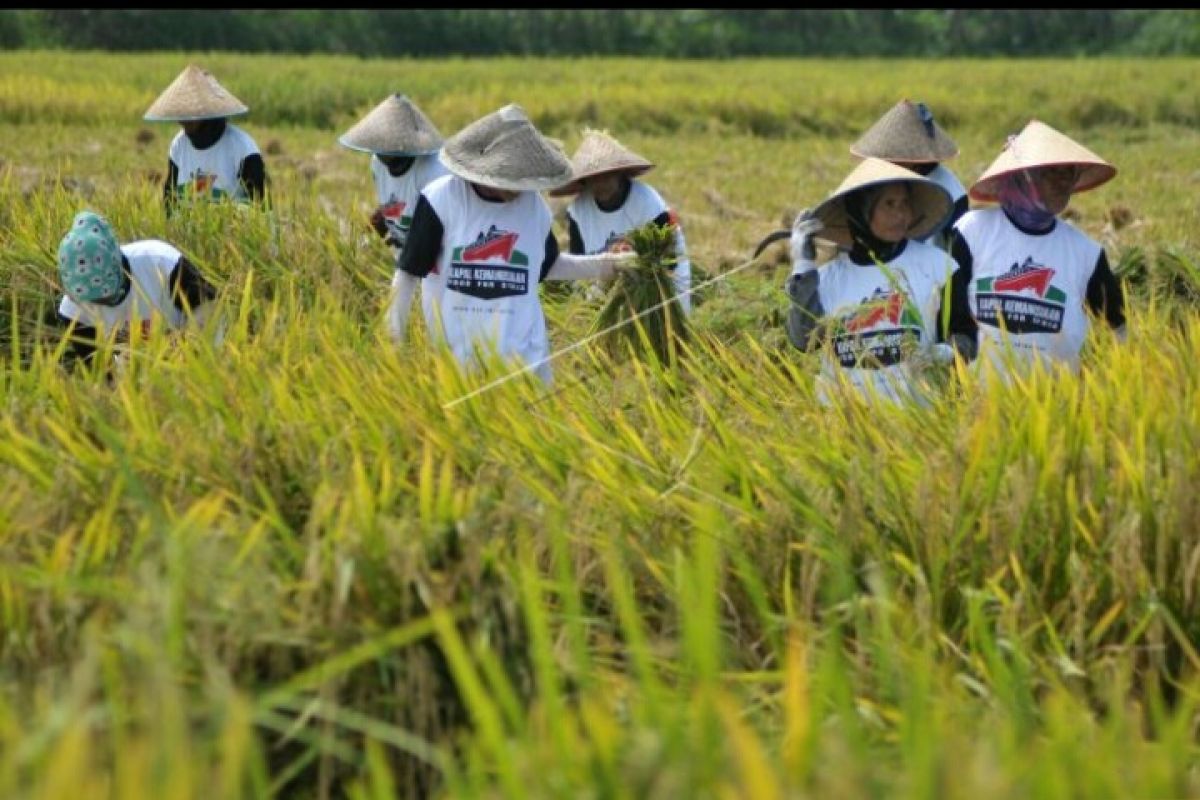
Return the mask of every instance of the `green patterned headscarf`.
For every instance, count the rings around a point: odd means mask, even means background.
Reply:
[[[119,244],[108,222],[102,216],[90,211],[81,211],[75,217],[71,227],[60,243],[57,257],[59,277],[64,290],[74,301],[84,303],[104,302],[118,296],[123,286],[121,265],[122,257]]]

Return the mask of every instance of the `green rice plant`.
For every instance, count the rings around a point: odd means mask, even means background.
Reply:
[[[138,147],[139,116],[185,56],[0,53],[0,152],[0,753],[0,797],[505,797],[1200,797],[1196,720],[1200,701],[1200,498],[1200,326],[1187,287],[1198,250],[1188,180],[1200,167],[1189,59],[1021,62],[530,60],[431,61],[412,71],[411,93],[445,132],[513,99],[567,136],[602,113],[658,164],[655,182],[681,211],[691,257],[721,277],[687,323],[686,359],[627,358],[631,346],[565,349],[594,330],[595,304],[574,293],[545,304],[556,380],[506,380],[511,363],[464,371],[416,326],[406,346],[389,343],[381,323],[391,266],[385,246],[356,225],[371,187],[363,160],[335,145],[336,130],[391,91],[398,62],[213,55],[205,64],[251,106],[247,128],[280,144],[266,159],[274,196],[271,210],[199,205],[167,218],[148,170],[162,170],[170,125]],[[1075,224],[1106,247],[1113,264],[1143,265],[1146,280],[1131,279],[1127,341],[1094,323],[1078,374],[1041,372],[1002,386],[965,367],[921,409],[817,404],[814,356],[789,348],[779,328],[786,263],[730,271],[785,211],[815,202],[844,175],[847,141],[902,95],[927,99],[961,146],[954,169],[967,183],[1026,112],[1066,129],[1087,117],[1086,143],[1122,170],[1112,184],[1072,199]],[[53,253],[66,225],[82,206],[104,211],[124,240],[161,237],[185,250],[218,288],[228,334],[218,346],[205,331],[133,341],[123,370],[64,369]],[[812,88],[812,109],[790,102],[799,76]],[[1111,204],[1129,208],[1129,225],[1109,227]]]
[[[636,255],[635,265],[620,270],[593,327],[593,332],[602,334],[602,343],[612,354],[652,354],[662,363],[673,363],[681,356],[683,344],[689,339],[688,322],[676,294],[671,272],[676,262],[676,227],[672,225],[659,226],[651,222],[627,232],[627,236]]]

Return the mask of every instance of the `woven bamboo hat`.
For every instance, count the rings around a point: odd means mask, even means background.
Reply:
[[[144,116],[146,121],[189,121],[231,117],[247,113],[249,108],[230,93],[208,72],[190,63],[154,102]]]
[[[613,172],[623,173],[632,178],[651,170],[655,165],[622,145],[605,131],[601,131],[588,129],[584,131],[584,137],[572,160],[572,181],[549,192],[551,196],[562,196],[576,193],[582,190],[583,179],[597,175]]]
[[[339,138],[339,143],[351,149],[387,156],[419,156],[436,153],[443,143],[443,137],[433,124],[406,95],[394,94],[389,96]]]
[[[851,153],[862,158],[873,157],[897,163],[918,163],[939,162],[953,158],[958,154],[957,145],[935,121],[932,113],[925,104],[904,99],[887,112],[850,147]]]
[[[1030,121],[1018,135],[1009,139],[1001,153],[970,188],[969,195],[973,200],[996,203],[1000,180],[1007,175],[1020,170],[1043,166],[1079,166],[1079,175],[1072,190],[1073,194],[1096,188],[1115,177],[1117,169],[1085,147],[1046,124],[1035,119]]]
[[[571,177],[571,165],[564,153],[536,129],[521,106],[510,104],[470,124],[446,141],[439,152],[439,160],[453,173],[466,180],[493,188],[514,191],[542,190],[559,186]]]
[[[852,242],[844,201],[847,195],[858,190],[898,182],[908,182],[912,188],[913,222],[907,233],[907,239],[921,239],[937,229],[952,212],[953,202],[949,192],[935,182],[905,168],[878,158],[866,158],[843,180],[842,184],[813,210],[814,215],[824,224],[819,236],[844,246],[850,246]]]

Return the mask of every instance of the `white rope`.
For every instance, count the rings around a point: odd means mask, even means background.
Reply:
[[[557,351],[538,361],[524,366],[448,403],[443,404],[443,409],[447,410],[457,405],[507,382],[582,346],[595,339],[631,323],[638,318],[662,308],[679,297],[689,295],[726,278],[756,263],[757,258],[753,258],[711,279],[677,294],[669,300],[665,300],[640,312],[626,320],[616,323],[577,342]]]

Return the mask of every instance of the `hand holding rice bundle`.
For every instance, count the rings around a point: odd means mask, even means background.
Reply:
[[[636,356],[651,351],[663,363],[673,363],[681,353],[680,345],[690,338],[690,327],[678,294],[672,272],[678,260],[675,225],[661,225],[652,221],[629,231],[627,236],[635,255],[628,265],[617,270],[616,278],[594,327],[593,331],[608,331],[601,340],[612,355],[623,355],[629,347]]]

